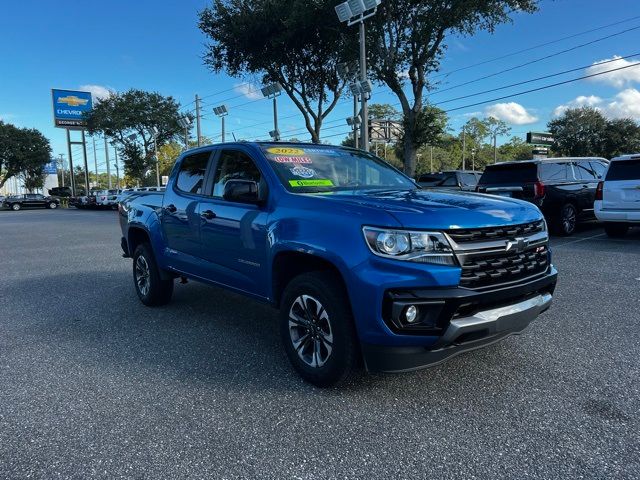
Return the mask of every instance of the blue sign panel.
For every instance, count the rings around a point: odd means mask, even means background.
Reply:
[[[56,160],[52,159],[49,163],[44,166],[43,171],[44,174],[57,174],[57,165]]]
[[[56,127],[71,128],[83,128],[87,125],[83,117],[84,114],[92,109],[92,97],[90,92],[52,89],[52,93],[54,121]]]

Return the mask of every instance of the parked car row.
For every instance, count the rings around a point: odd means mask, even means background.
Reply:
[[[118,203],[128,196],[134,193],[138,194],[148,192],[163,191],[165,187],[133,187],[135,188],[101,190],[93,191],[88,195],[83,195],[70,198],[70,205],[80,209],[117,209]]]
[[[3,208],[7,208],[14,211],[18,211],[24,208],[44,208],[55,209],[59,207],[60,203],[59,199],[49,196],[45,196],[41,194],[20,194],[8,196],[4,199],[1,204]]]
[[[560,235],[571,235],[580,221],[596,218],[603,223],[606,233],[613,237],[623,236],[632,224],[640,222],[640,154],[622,156],[609,160],[602,158],[552,158],[535,160],[506,162],[487,166],[484,172],[458,170],[424,174],[417,177],[416,181],[422,188],[469,191],[473,190],[482,193],[525,200],[538,206],[543,213],[551,230]]]

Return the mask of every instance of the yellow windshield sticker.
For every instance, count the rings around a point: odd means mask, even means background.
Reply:
[[[267,149],[268,153],[276,155],[295,156],[301,156],[305,154],[304,150],[299,148],[281,147],[272,147]]]
[[[289,180],[290,186],[295,187],[316,187],[333,186],[333,182],[328,179],[316,179],[312,180]]]

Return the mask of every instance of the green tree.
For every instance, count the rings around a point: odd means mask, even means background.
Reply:
[[[398,120],[401,116],[400,112],[396,108],[389,104],[369,104],[368,107],[369,118],[374,119],[394,120]]]
[[[18,176],[21,180],[23,184],[25,189],[29,192],[33,192],[35,190],[44,187],[45,175],[42,169],[30,169],[21,172]]]
[[[161,176],[168,176],[170,173],[172,168],[180,154],[182,153],[183,149],[181,145],[175,142],[171,142],[161,146],[158,151],[159,168]]]
[[[627,118],[625,119],[617,119],[608,121],[604,129],[603,147],[601,153],[605,158],[613,158],[620,155],[625,154],[640,152],[640,125],[633,120]]]
[[[494,117],[489,117],[483,121],[486,126],[488,135],[493,141],[493,156],[494,164],[497,160],[497,155],[498,151],[497,146],[497,137],[510,134],[511,129],[507,123]]]
[[[154,92],[132,89],[123,93],[115,93],[98,103],[91,112],[87,114],[87,128],[90,134],[100,133],[112,139],[117,146],[124,160],[126,174],[139,180],[143,180],[147,170],[155,166],[154,161],[154,140],[158,142],[158,147],[167,142],[183,138],[184,130],[177,121],[183,116],[179,111],[180,105],[171,97],[166,97]],[[154,136],[154,128],[159,132]],[[132,143],[138,146],[133,148]]]
[[[204,56],[204,63],[215,72],[224,71],[232,77],[246,77],[259,76],[263,83],[279,82],[286,93],[303,115],[306,128],[309,132],[313,142],[320,143],[322,123],[335,106],[344,87],[345,80],[339,78],[336,72],[336,65],[342,61],[343,52],[349,51],[348,42],[354,43],[354,37],[345,35],[346,28],[339,23],[334,12],[335,1],[328,0],[215,0],[211,6],[201,11],[199,15],[199,27],[211,41]]]
[[[501,159],[506,161],[517,160],[526,160],[532,158],[532,145],[528,144],[520,138],[514,136],[506,143],[497,148]]]
[[[423,111],[425,91],[431,87],[430,75],[438,70],[445,50],[445,40],[449,34],[471,35],[479,30],[493,31],[498,24],[509,21],[512,14],[518,12],[535,12],[539,0],[453,0],[445,1],[397,0],[384,2],[378,7],[380,11],[367,22],[369,62],[375,78],[387,84],[400,101],[405,125],[403,156],[405,172],[412,176],[415,172],[418,143],[413,138],[419,130],[421,112]]]
[[[0,121],[0,189],[8,179],[18,176],[30,179],[42,173],[45,165],[50,162],[51,154],[51,148],[48,139],[36,129],[18,128],[13,125]],[[33,188],[41,188],[37,186]]]
[[[439,144],[447,129],[448,118],[444,111],[436,107],[428,105],[422,108],[421,112],[415,117],[415,125],[409,127],[406,116],[403,119],[403,130],[402,135],[399,141],[396,145],[396,152],[400,158],[406,158],[405,151],[408,141],[406,137],[409,128],[411,128],[413,132],[411,136],[411,148],[415,150],[417,157],[417,152],[420,147],[427,145],[434,146]]]
[[[582,108],[567,109],[560,117],[549,122],[548,129],[554,136],[555,141],[553,149],[562,155],[571,156],[598,156],[603,155],[605,143],[605,132],[607,125],[607,120],[600,111],[590,107],[580,107]]]

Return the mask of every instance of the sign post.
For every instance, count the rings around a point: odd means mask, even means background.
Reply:
[[[67,139],[72,193],[75,197],[76,193],[71,146],[77,144],[82,145],[85,173],[85,187],[87,196],[89,192],[88,171],[85,136],[84,132],[86,125],[86,121],[84,115],[92,110],[92,97],[91,92],[57,89],[52,89],[53,114],[55,127],[61,128],[65,128],[67,132]],[[70,130],[82,130],[82,142],[71,141]]]

